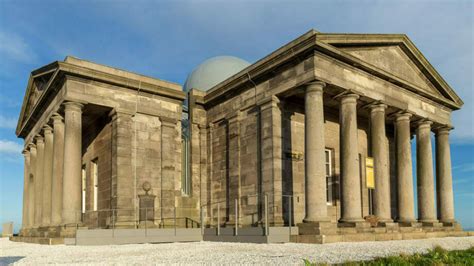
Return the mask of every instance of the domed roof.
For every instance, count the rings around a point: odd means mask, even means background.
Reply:
[[[208,59],[195,68],[187,78],[184,87],[184,91],[188,91],[194,88],[201,90],[206,91],[250,65],[248,62],[239,58],[231,56],[219,56]]]

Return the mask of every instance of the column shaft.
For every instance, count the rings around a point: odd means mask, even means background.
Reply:
[[[229,213],[229,218],[225,225],[234,225],[237,218],[235,215],[235,200],[237,199],[239,202],[239,207],[237,210],[240,218],[241,212],[241,193],[240,154],[240,112],[237,112],[236,114],[228,119],[227,129],[228,137],[228,152],[229,160],[228,171],[229,177],[227,187],[229,189],[228,193],[229,197],[228,203]],[[238,223],[240,225],[240,219]]]
[[[425,121],[418,124],[417,131],[417,176],[418,208],[419,221],[424,222],[437,222],[435,207],[434,184],[433,167],[431,141],[431,122]]]
[[[43,127],[44,133],[45,145],[44,154],[44,158],[43,163],[44,161],[43,176],[43,184],[42,189],[43,193],[42,220],[42,225],[47,226],[51,223],[51,207],[52,177],[53,155],[53,137],[52,128],[48,126]]]
[[[176,120],[165,117],[160,117],[161,123],[161,168],[162,166],[161,175],[161,217],[173,217],[173,208],[176,204],[175,199],[176,192],[174,183],[176,162],[174,153],[169,151],[174,151],[176,148],[176,141],[175,141],[177,133],[176,126]]]
[[[82,104],[72,102],[68,102],[64,104],[65,106],[65,128],[63,170],[64,171],[63,182],[63,192],[62,205],[62,220],[63,224],[77,223],[80,222],[81,206],[81,189],[82,153]]]
[[[374,196],[374,214],[379,217],[380,222],[388,222],[392,221],[391,217],[390,198],[390,184],[389,161],[388,141],[385,128],[385,110],[387,106],[383,104],[379,104],[372,106],[370,115],[371,135],[371,149],[374,160],[375,187]]]
[[[414,202],[413,179],[412,170],[411,147],[410,140],[411,142],[410,121],[411,114],[403,113],[397,116],[395,121],[396,131],[396,161],[397,169],[398,215],[398,222],[415,222],[414,209]]]
[[[323,95],[323,89],[325,85],[323,82],[313,82],[306,87],[305,96],[305,215],[304,222],[319,222],[328,221],[327,208],[326,185],[325,162],[324,116]]]
[[[342,199],[341,206],[341,222],[358,222],[363,221],[362,217],[361,196],[361,189],[359,165],[358,143],[357,122],[357,100],[359,96],[355,94],[348,94],[341,97],[340,112],[340,135],[341,157],[341,195]]]
[[[35,173],[36,165],[37,150],[35,144],[32,143],[28,145],[30,152],[30,163],[29,172],[28,195],[29,193],[28,200],[28,223],[29,227],[33,227],[35,224],[35,187],[36,177]]]
[[[136,206],[135,189],[136,189],[133,176],[133,164],[134,162],[132,148],[134,136],[133,128],[135,122],[131,114],[119,112],[113,110],[110,115],[111,116],[112,132],[112,195],[113,199],[112,203],[112,207],[116,209],[115,213],[115,217],[111,220],[115,222],[115,226],[130,226],[134,224],[135,214]],[[175,156],[173,152],[168,152],[169,156]],[[170,215],[165,217],[169,218],[174,216]],[[174,204],[169,207],[174,207]]]
[[[272,96],[270,100],[260,105],[260,112],[261,125],[260,129],[261,145],[262,191],[263,194],[268,193],[269,203],[272,207],[269,210],[269,223],[270,223],[276,226],[284,224],[283,215],[283,211],[286,206],[283,205],[282,168],[282,131],[281,127],[282,123],[280,105],[280,101],[277,96]]]
[[[36,138],[37,153],[35,169],[35,217],[34,221],[35,227],[39,227],[41,225],[42,219],[43,194],[42,187],[43,189],[43,181],[44,159],[44,139],[42,136],[38,135]]]
[[[52,188],[51,225],[60,225],[62,221],[61,214],[62,209],[63,187],[63,175],[64,141],[64,124],[63,119],[59,114],[53,115],[54,136],[53,137],[53,161],[52,184]]]
[[[455,221],[454,213],[453,194],[452,180],[451,163],[450,147],[449,142],[449,132],[450,128],[445,127],[439,129],[436,133],[436,168],[437,190],[438,218],[441,222],[450,223]]]
[[[29,194],[29,179],[30,169],[29,171],[30,163],[30,151],[26,148],[23,152],[24,158],[25,159],[24,164],[24,178],[23,197],[23,201],[22,222],[22,227],[23,229],[29,227],[28,215],[29,199],[28,200]]]

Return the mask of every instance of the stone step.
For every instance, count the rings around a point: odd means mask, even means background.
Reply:
[[[14,242],[20,242],[31,243],[47,245],[55,245],[64,244],[64,238],[57,238],[37,237],[28,237],[12,236],[14,237],[10,237],[10,240]]]

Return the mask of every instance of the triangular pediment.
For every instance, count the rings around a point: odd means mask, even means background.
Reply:
[[[438,96],[443,96],[408,56],[399,45],[385,45],[383,46],[353,47],[344,47],[340,49],[349,54],[358,58],[383,70],[388,72],[397,77],[413,84],[427,93],[434,94]]]
[[[55,63],[54,63],[47,66],[32,72],[27,85],[26,93],[24,97],[21,111],[17,127],[17,133],[23,127],[25,123],[31,115],[40,100],[52,82],[55,77],[57,73],[57,67]]]
[[[353,62],[350,64],[357,65],[363,64],[365,69],[369,69],[374,73],[379,73],[381,77],[387,78],[390,80],[395,80],[398,84],[403,83],[402,87],[407,87],[415,91],[436,101],[447,103],[451,107],[459,108],[464,103],[449,85],[444,80],[423,55],[405,35],[401,34],[319,34],[318,40],[328,44],[337,49],[339,55]]]

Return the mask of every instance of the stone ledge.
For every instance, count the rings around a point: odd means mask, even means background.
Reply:
[[[10,241],[17,242],[32,243],[36,244],[51,245],[55,245],[64,244],[64,238],[57,238],[37,237],[30,237],[12,236],[14,237],[10,237]]]
[[[457,231],[451,230],[453,231],[439,231],[431,232],[417,231],[403,232],[381,233],[374,232],[360,233],[345,233],[321,235],[297,235],[291,237],[290,242],[301,243],[312,243],[319,244],[339,242],[354,242],[377,241],[404,240],[433,238],[454,237],[461,237],[474,236],[474,232]],[[416,227],[411,229],[417,229]]]

